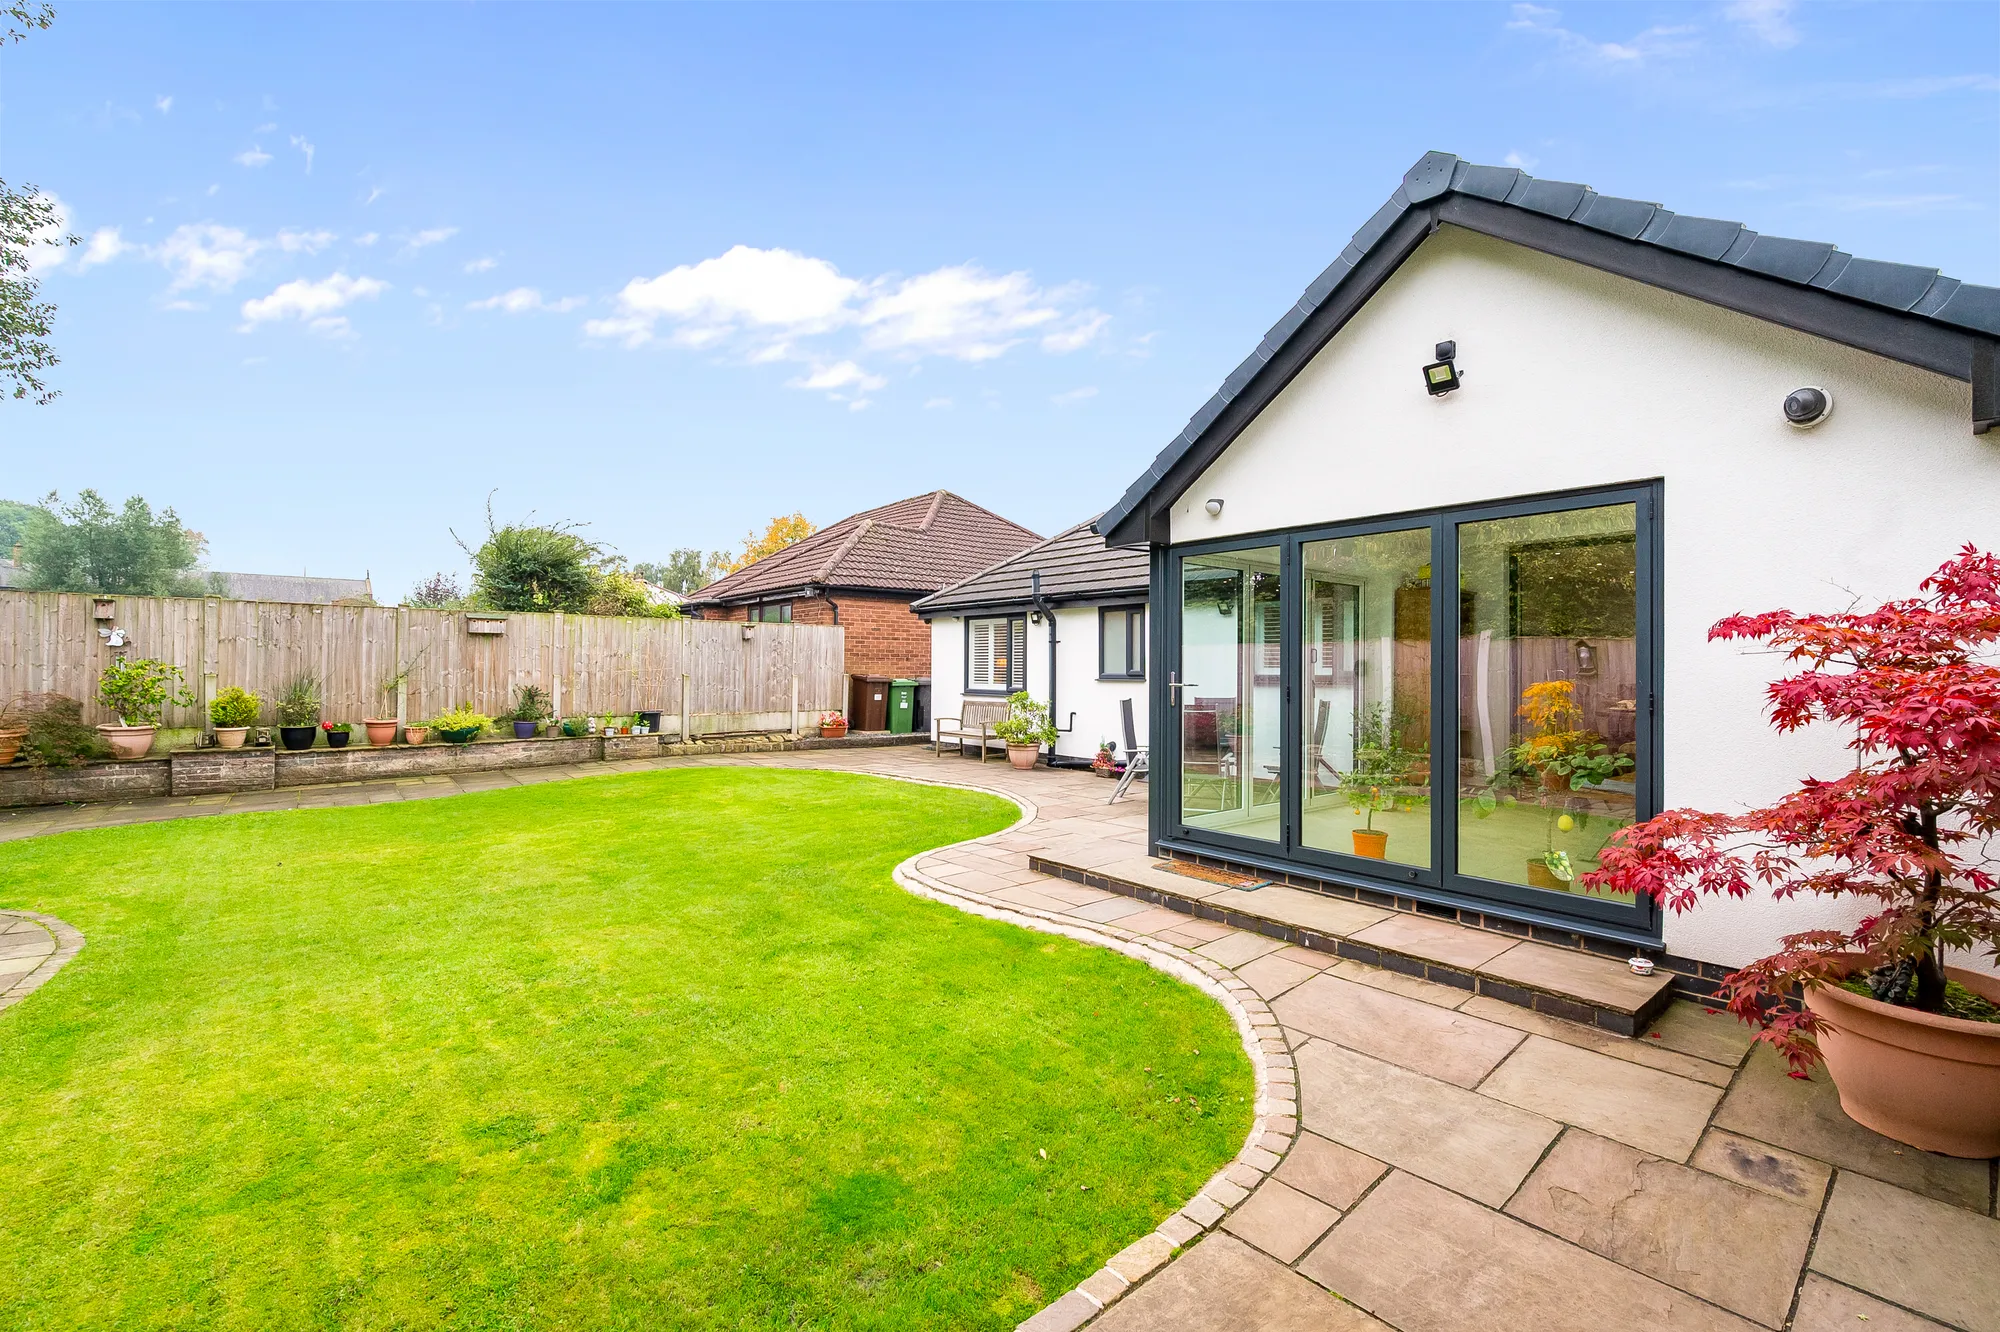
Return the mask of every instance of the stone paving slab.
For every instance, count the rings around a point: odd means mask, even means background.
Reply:
[[[1833,1169],[1827,1164],[1749,1139],[1713,1126],[1704,1135],[1689,1164],[1774,1197],[1817,1212],[1824,1199]]]
[[[1485,996],[1464,997],[1459,1011],[1520,1030],[1639,1064],[1664,1072],[1721,1087],[1729,1086],[1733,1069],[1663,1047],[1647,1038],[1634,1039],[1542,1014]],[[1693,1007],[1682,1002],[1673,1007]]]
[[[1688,1160],[1723,1094],[1720,1089],[1538,1036],[1529,1036],[1479,1089],[1488,1097],[1590,1130],[1678,1163]]]
[[[1855,1123],[1840,1109],[1837,1092],[1822,1066],[1808,1079],[1789,1078],[1783,1060],[1765,1046],[1754,1050],[1714,1116],[1716,1126],[1982,1214],[1991,1206],[1991,1163],[1943,1156],[1898,1144]]]
[[[1783,1325],[1813,1234],[1816,1212],[1695,1169],[1651,1156],[1616,1142],[1574,1129],[1566,1132],[1504,1211],[1604,1257],[1776,1329]]]
[[[1368,1195],[1299,1266],[1301,1272],[1404,1332],[1719,1332],[1748,1332],[1754,1325],[1683,1292],[1398,1170]]]
[[[1812,1271],[1970,1332],[2000,1332],[2000,1222],[1844,1170],[1837,1175],[1810,1261]]]
[[[1342,1211],[1349,1209],[1389,1169],[1385,1164],[1316,1134],[1302,1133],[1275,1173],[1275,1178]]]
[[[1322,972],[1273,1002],[1273,1012],[1284,1026],[1325,1038],[1344,1047],[1465,1088],[1477,1087],[1525,1037],[1516,1030]]]
[[[1815,1273],[1808,1273],[1800,1293],[1791,1332],[1909,1332],[1936,1332],[1946,1326],[1827,1279]]]
[[[1308,1194],[1291,1188],[1274,1179],[1266,1181],[1223,1221],[1222,1228],[1284,1263],[1295,1262],[1341,1215],[1339,1210]]]
[[[1203,1240],[1179,1260],[1112,1307],[1091,1327],[1097,1332],[1387,1332],[1384,1325],[1228,1234],[1214,1234]]]

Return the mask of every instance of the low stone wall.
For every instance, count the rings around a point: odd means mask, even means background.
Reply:
[[[170,761],[165,757],[81,765],[74,768],[46,768],[15,764],[0,769],[0,808],[80,802],[102,802],[171,794]]]
[[[150,796],[196,796],[418,776],[597,762],[810,749],[844,748],[927,743],[927,736],[874,733],[835,739],[759,735],[716,738],[679,743],[677,735],[563,737],[489,740],[465,746],[436,744],[291,751],[269,748],[177,750],[165,757],[92,764],[69,768],[0,767],[0,808],[79,802],[118,801]]]

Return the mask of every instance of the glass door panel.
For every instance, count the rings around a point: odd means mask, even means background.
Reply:
[[[1181,670],[1175,692],[1181,731],[1181,819],[1187,827],[1276,843],[1280,840],[1280,786],[1282,698],[1280,548],[1273,546],[1184,557],[1182,564]]]
[[[1575,879],[1597,866],[1597,853],[1614,830],[1633,822],[1639,749],[1638,585],[1636,505],[1627,503],[1458,524],[1459,604],[1457,873],[1555,893],[1583,893]]]
[[[1426,868],[1432,864],[1431,647],[1431,531],[1427,527],[1301,543],[1304,626],[1300,665],[1304,701],[1301,842],[1306,847]]]

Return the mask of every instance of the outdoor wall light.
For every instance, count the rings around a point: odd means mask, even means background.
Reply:
[[[1808,386],[1795,390],[1786,397],[1783,404],[1783,412],[1787,422],[1795,428],[1811,429],[1829,418],[1833,409],[1833,400],[1830,393],[1824,388]]]
[[[1442,396],[1460,387],[1462,377],[1455,365],[1456,341],[1443,341],[1436,344],[1434,351],[1436,360],[1423,368],[1425,384],[1428,393],[1433,396]]]
[[[1212,498],[1205,501],[1204,508],[1210,517],[1215,518],[1222,514],[1225,502],[1219,498]]]

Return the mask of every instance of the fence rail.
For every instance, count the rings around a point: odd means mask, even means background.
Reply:
[[[788,715],[795,700],[801,713],[843,708],[844,630],[837,626],[763,624],[734,623],[553,614],[471,616],[505,621],[503,633],[472,633],[464,613],[415,609],[186,598],[156,598],[0,590],[0,700],[26,692],[55,692],[79,699],[92,723],[117,720],[96,703],[97,678],[118,654],[157,658],[181,667],[201,701],[194,707],[170,709],[163,723],[170,727],[204,726],[206,702],[224,687],[241,686],[270,700],[301,674],[320,678],[328,720],[394,716],[415,722],[459,705],[497,716],[511,708],[516,685],[535,684],[550,692],[561,715],[681,711],[683,676],[690,717]],[[127,646],[113,649],[99,629],[122,629]],[[769,719],[736,727],[700,726],[699,730],[776,728]]]

